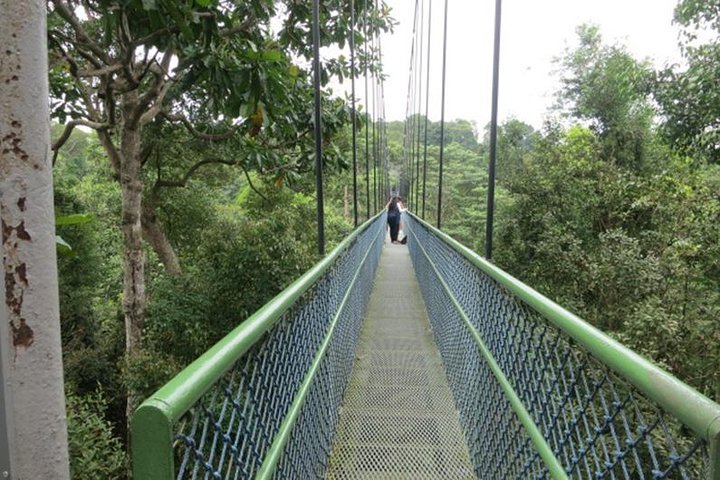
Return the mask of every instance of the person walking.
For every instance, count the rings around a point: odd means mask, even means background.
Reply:
[[[392,244],[399,244],[398,237],[401,219],[401,213],[406,210],[403,205],[400,197],[395,196],[391,198],[389,202],[386,205],[387,213],[387,220],[390,231],[390,236]]]

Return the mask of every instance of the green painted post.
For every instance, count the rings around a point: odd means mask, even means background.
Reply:
[[[167,404],[157,399],[150,399],[142,405],[133,416],[131,424],[132,440],[133,475],[136,480],[169,480],[175,477],[175,473],[172,442],[173,442],[172,421]]]
[[[709,472],[709,479],[714,480],[720,480],[720,415],[712,422],[708,428],[708,437],[710,461]]]

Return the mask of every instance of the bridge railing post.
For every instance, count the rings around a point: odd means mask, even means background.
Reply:
[[[710,456],[709,477],[712,480],[720,480],[720,418],[718,416],[708,429],[710,452],[709,451]]]
[[[133,416],[131,425],[132,443],[133,474],[135,479],[169,480],[175,477],[175,471],[173,449],[173,438],[172,425],[175,421],[167,411],[167,405],[155,400],[151,400],[142,404]]]

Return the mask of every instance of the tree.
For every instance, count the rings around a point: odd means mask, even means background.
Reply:
[[[720,33],[720,4],[716,1],[683,0],[679,3],[675,11],[675,21],[684,27],[681,45],[687,65],[684,69],[677,64],[658,72],[654,93],[657,101],[665,118],[662,127],[662,132],[671,145],[683,153],[694,155],[704,160],[716,163],[720,162],[720,93],[718,86],[720,79],[720,64],[717,60],[720,56],[720,41],[716,39],[703,44],[697,44],[698,31],[710,29]]]
[[[207,153],[173,178],[155,176],[155,187],[179,187],[206,164],[223,164],[258,170],[283,178],[311,162],[308,130],[297,125],[311,125],[309,99],[312,94],[308,72],[292,62],[292,54],[306,60],[310,54],[310,7],[303,2],[282,1],[285,17],[281,34],[273,35],[269,22],[277,16],[276,2],[259,1],[231,3],[214,0],[132,0],[121,4],[102,1],[52,0],[48,8],[53,115],[68,126],[52,148],[57,152],[77,125],[95,129],[121,189],[124,269],[123,309],[125,318],[127,352],[139,350],[146,309],[143,238],[152,246],[170,274],[180,274],[179,262],[155,211],[154,196],[147,197],[145,169],[152,164],[153,155],[161,156],[159,134],[169,128],[184,128],[193,139],[208,142]],[[335,1],[323,4],[323,45],[343,44],[347,35],[349,11],[345,2]],[[385,5],[370,14],[373,29],[390,28]],[[330,60],[323,73],[326,80],[348,69],[340,60]],[[224,157],[221,142],[232,142],[237,156]],[[338,122],[327,121],[323,124],[329,140]],[[287,159],[281,154],[289,151],[297,153]],[[373,55],[366,62],[374,63]]]
[[[652,73],[647,62],[641,62],[633,58],[624,47],[604,45],[597,26],[582,25],[578,28],[579,46],[573,50],[567,51],[560,62],[563,69],[562,88],[558,93],[559,104],[575,118],[587,122],[591,129],[597,133],[602,143],[604,160],[635,169],[642,168],[646,153],[644,149],[650,129],[653,112],[648,102],[649,82]]]
[[[3,456],[8,455],[12,478],[69,478],[67,440],[59,316],[51,167],[48,156],[50,142],[47,101],[47,75],[44,2],[18,2],[3,0],[0,4],[0,43],[3,47],[0,59],[0,96],[3,100],[0,106],[0,244],[3,300],[0,306],[0,365],[2,369],[3,419],[6,437],[2,439]]]
[[[503,185],[511,181],[522,169],[539,137],[539,135],[532,126],[516,119],[509,119],[498,127],[498,138],[497,181]],[[485,144],[489,143],[489,124],[486,128]]]

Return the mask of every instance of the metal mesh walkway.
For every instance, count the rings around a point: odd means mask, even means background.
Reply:
[[[447,478],[458,479],[475,478],[466,443],[445,374],[441,358],[435,345],[422,298],[407,248],[401,245],[385,244],[368,307],[368,312],[361,332],[351,379],[345,394],[328,470],[328,479],[394,479]]]

